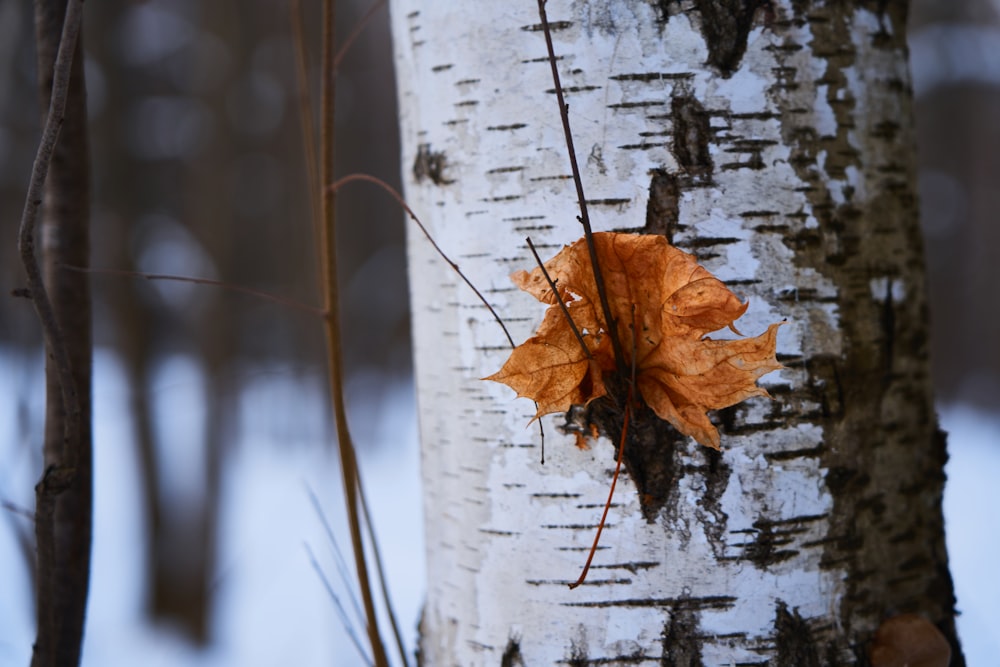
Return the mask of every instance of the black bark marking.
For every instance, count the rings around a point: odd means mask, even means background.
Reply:
[[[574,26],[571,21],[549,21],[548,25],[551,33],[556,33]],[[535,32],[541,32],[545,29],[541,23],[531,24],[522,27],[522,31]],[[539,59],[542,60],[547,61],[547,57]]]
[[[660,662],[661,667],[704,667],[702,656],[702,650],[703,638],[699,636],[699,625],[696,613],[689,609],[678,609],[671,612],[669,623],[665,625],[662,635],[662,654]]]
[[[754,534],[754,539],[745,545],[743,550],[742,559],[748,560],[761,570],[765,570],[771,565],[779,563],[792,557],[799,552],[795,551],[780,549],[791,541],[787,536],[780,535],[775,531],[773,522],[758,520],[753,523],[753,529],[747,532]]]
[[[511,635],[501,657],[500,667],[526,667],[520,648],[520,637]]]
[[[443,151],[432,151],[429,144],[419,144],[418,152],[413,165],[412,172],[417,182],[421,182],[428,177],[435,185],[442,186],[454,183],[454,179],[446,179],[447,160]]]
[[[734,141],[731,148],[726,149],[726,153],[733,153],[747,156],[745,160],[722,164],[720,168],[724,170],[729,170],[743,168],[758,170],[764,169],[767,166],[763,160],[762,153],[765,148],[777,143],[776,141],[747,139],[740,139]]]
[[[775,657],[773,661],[768,663],[773,667],[821,667],[816,643],[812,630],[806,620],[801,617],[797,609],[789,610],[785,602],[778,599],[774,624]]]
[[[663,507],[675,507],[677,482],[683,475],[683,471],[676,465],[675,451],[688,439],[660,418],[644,403],[632,411],[623,456],[623,462],[629,477],[636,486],[643,515],[648,522],[654,522]],[[585,424],[592,424],[614,444],[614,456],[616,457],[622,433],[624,400],[627,393],[626,387],[614,387],[615,381],[609,378],[608,395],[591,402],[584,410],[582,417]],[[567,416],[569,421],[574,415],[572,410]]]
[[[773,12],[769,0],[695,0],[694,4],[701,15],[700,28],[709,52],[707,63],[716,68],[727,79],[738,69],[746,49],[748,36],[754,24],[758,9],[764,9],[769,17]]]
[[[662,235],[673,246],[673,236],[679,222],[679,212],[680,190],[677,177],[663,169],[653,169],[650,183],[645,225],[640,233]]]
[[[655,22],[662,32],[663,27],[669,22],[670,14],[670,5],[677,4],[677,0],[649,0],[656,14]]]
[[[703,105],[691,95],[677,95],[671,101],[671,118],[673,125],[673,153],[682,169],[693,177],[706,180],[711,177],[713,165],[709,151],[711,132],[709,116]]]
[[[563,605],[569,607],[600,608],[625,608],[629,609],[648,608],[652,609],[667,608],[673,611],[686,610],[692,610],[696,611],[711,610],[725,611],[733,608],[738,600],[734,596],[715,596],[664,598],[611,599],[583,602],[570,602]]]
[[[753,539],[744,545],[740,560],[748,560],[760,569],[765,570],[771,566],[797,556],[800,551],[796,548],[788,548],[796,541],[796,537],[808,531],[806,524],[826,519],[826,515],[805,515],[788,519],[774,520],[760,518],[753,523],[752,528],[733,532],[753,535]],[[800,543],[796,546],[815,546],[814,543]]]

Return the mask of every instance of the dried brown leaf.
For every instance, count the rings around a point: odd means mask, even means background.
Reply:
[[[646,404],[661,418],[707,447],[719,449],[719,435],[705,412],[733,405],[755,395],[768,395],[756,382],[763,374],[782,368],[774,356],[778,323],[756,338],[717,341],[704,336],[727,326],[736,332],[733,322],[748,308],[724,284],[698,265],[694,257],[668,244],[662,236],[596,232],[593,237],[618,337],[628,351],[634,346],[638,390]],[[500,371],[486,379],[508,384],[519,396],[531,398],[539,405],[536,417],[586,404],[607,393],[605,377],[617,371],[585,240],[581,238],[544,264],[584,341],[584,351],[541,270],[515,272],[511,278],[519,287],[550,306],[537,333],[515,349]],[[633,338],[631,323],[637,328]]]

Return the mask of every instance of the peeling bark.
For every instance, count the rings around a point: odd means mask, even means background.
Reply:
[[[664,234],[751,303],[739,329],[752,336],[785,317],[777,356],[788,368],[763,380],[775,400],[752,400],[717,413],[724,451],[708,453],[651,416],[636,415],[626,458],[627,482],[619,487],[589,581],[574,592],[566,590],[584,560],[610,479],[621,421],[619,405],[597,400],[585,409],[606,437],[588,451],[574,448],[573,427],[584,410],[570,412],[566,436],[549,419],[546,464],[539,464],[532,406],[478,380],[498,369],[509,349],[495,324],[422,240],[410,240],[416,362],[423,448],[429,579],[421,652],[426,664],[488,665],[512,659],[511,637],[524,664],[597,663],[865,665],[865,648],[884,617],[918,611],[944,630],[960,663],[940,508],[944,446],[933,416],[926,360],[926,305],[913,185],[910,107],[902,3],[827,4],[796,0],[761,2],[550,2],[548,8],[594,228]],[[405,164],[418,164],[422,145],[442,153],[460,181],[446,188],[414,173],[407,183],[407,201],[506,319],[516,341],[532,334],[542,309],[510,285],[509,272],[533,266],[525,235],[548,257],[582,235],[534,3],[498,10],[460,3],[430,7],[408,0],[392,4]]]

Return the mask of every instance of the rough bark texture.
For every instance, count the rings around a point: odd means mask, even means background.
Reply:
[[[42,258],[46,289],[65,339],[80,409],[79,431],[67,437],[61,384],[50,354],[46,360],[45,472],[37,490],[40,497],[54,493],[52,523],[54,550],[53,571],[38,571],[38,633],[32,665],[75,665],[79,663],[89,583],[92,507],[91,376],[91,318],[89,281],[86,274],[67,270],[62,266],[89,266],[89,156],[82,42],[77,43],[64,119],[49,170],[44,192],[41,225]],[[44,119],[52,87],[52,75],[66,8],[66,0],[35,2],[39,84]],[[76,462],[68,487],[53,488],[48,472]],[[48,499],[42,499],[39,506],[47,506]]]
[[[904,36],[905,3],[719,2],[553,2],[549,13],[595,228],[664,234],[752,303],[738,327],[749,336],[786,317],[777,348],[786,369],[763,380],[777,400],[754,400],[717,413],[724,449],[718,456],[662,427],[635,433],[652,457],[643,465],[660,488],[659,511],[643,515],[632,483],[621,485],[587,586],[567,591],[583,562],[609,481],[614,447],[604,441],[583,452],[548,419],[545,465],[539,464],[537,432],[527,426],[534,407],[479,379],[498,369],[508,350],[503,334],[444,264],[417,236],[410,242],[416,362],[422,430],[429,578],[421,651],[425,664],[700,664],[867,665],[867,645],[882,619],[902,611],[924,614],[944,631],[958,652],[940,506],[945,450],[934,416],[927,372],[926,308],[913,182],[910,100]],[[408,200],[441,244],[500,310],[518,342],[534,331],[542,309],[510,284],[507,273],[534,265],[523,238],[529,235],[547,258],[581,234],[535,2],[434,4],[400,0],[392,3]]]

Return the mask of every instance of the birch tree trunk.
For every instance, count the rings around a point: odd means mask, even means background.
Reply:
[[[480,378],[497,371],[509,353],[508,341],[482,305],[420,235],[410,234],[410,273],[421,427],[429,587],[419,650],[426,665],[669,664],[865,665],[873,633],[887,616],[914,611],[936,624],[953,646],[952,666],[965,664],[958,648],[940,505],[946,449],[934,415],[928,377],[926,303],[914,185],[910,85],[905,51],[905,2],[820,3],[803,0],[551,1],[548,10],[595,229],[664,234],[751,303],[738,327],[749,336],[784,318],[777,352],[786,369],[761,380],[776,400],[755,399],[715,414],[723,438],[720,456],[665,428],[659,430],[662,508],[644,516],[631,479],[621,484],[587,585],[571,591],[590,545],[613,468],[614,447],[605,440],[582,452],[555,419],[544,419],[546,456],[542,465],[532,403]],[[535,266],[524,240],[529,235],[547,259],[582,234],[542,33],[534,1],[438,3],[393,0],[392,9],[407,199],[442,247],[498,309],[518,343],[533,333],[544,307],[512,286],[507,274]]]

